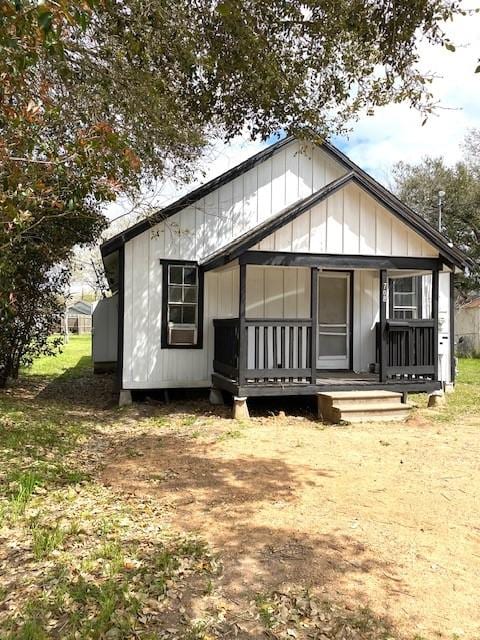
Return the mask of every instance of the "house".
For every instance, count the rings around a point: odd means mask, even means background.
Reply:
[[[468,259],[438,232],[328,142],[312,144],[289,137],[279,141],[153,215],[105,242],[101,249],[107,277],[118,298],[118,375],[124,399],[133,390],[212,387],[211,400],[219,400],[219,390],[233,394],[238,407],[245,408],[246,397],[367,390],[387,393],[430,392],[453,385],[455,373],[453,347],[453,274],[468,267]]]
[[[456,313],[455,328],[455,341],[457,345],[458,352],[463,355],[468,356],[476,355],[480,354],[480,296],[459,307]]]

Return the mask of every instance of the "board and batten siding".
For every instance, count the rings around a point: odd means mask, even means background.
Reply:
[[[159,259],[201,260],[266,219],[278,213],[287,206],[319,189],[345,173],[345,169],[320,148],[293,141],[260,164],[181,211],[129,241],[125,244],[125,279],[123,381],[125,388],[160,388],[170,386],[200,386],[209,384],[213,357],[213,318],[238,316],[238,268],[229,269],[216,273],[207,273],[205,277],[204,306],[204,348],[188,350],[161,349],[162,268]],[[270,306],[275,309],[276,303],[272,300]]]
[[[267,237],[254,247],[255,250],[327,254],[438,257],[438,251],[357,185],[348,185],[302,215]]]
[[[125,243],[123,387],[135,389],[199,386],[209,386],[213,360],[213,318],[238,317],[239,268],[232,265],[219,271],[205,273],[204,302],[204,332],[202,349],[161,349],[162,295],[162,259],[201,260],[299,199],[307,196],[344,174],[346,170],[323,150],[293,141],[255,167],[164,221]],[[356,187],[350,185],[262,242],[257,248],[288,251],[418,256],[437,255],[427,243]],[[259,269],[256,274],[249,267],[247,313],[252,317],[300,317],[309,315],[310,282],[305,269]],[[354,369],[362,372],[374,359],[374,326],[378,309],[378,273],[366,271],[355,277],[354,310]]]
[[[345,169],[320,148],[303,145],[293,141],[260,164],[172,216],[141,235],[150,236],[151,248],[159,258],[200,260],[213,253],[265,220],[280,212],[286,207],[307,196],[344,174]]]

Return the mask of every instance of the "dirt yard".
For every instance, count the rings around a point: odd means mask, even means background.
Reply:
[[[222,554],[224,596],[232,609],[242,609],[255,592],[268,593],[304,588],[353,608],[363,604],[407,636],[475,637],[479,632],[480,556],[479,415],[453,428],[416,414],[407,424],[370,424],[329,428],[302,417],[255,418],[241,427],[228,420],[205,421],[198,417],[187,430],[168,429],[138,434],[113,452],[100,479],[117,492],[151,496],[166,506],[173,526],[199,533]]]
[[[480,361],[463,361],[457,390],[442,409],[425,409],[425,397],[412,398],[419,406],[406,423],[329,426],[319,423],[307,406],[282,400],[251,404],[251,419],[243,424],[231,421],[229,407],[211,407],[201,394],[177,396],[170,405],[151,400],[121,410],[116,407],[111,378],[91,375],[88,356],[75,353],[73,343],[57,361],[41,362],[0,397],[0,640],[292,640],[480,640],[480,545]]]

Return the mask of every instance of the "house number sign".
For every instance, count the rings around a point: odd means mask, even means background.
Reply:
[[[383,303],[385,303],[387,302],[388,292],[388,283],[386,282],[383,283],[382,299]]]

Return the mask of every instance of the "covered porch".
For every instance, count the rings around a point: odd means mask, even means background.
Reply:
[[[247,251],[238,259],[239,279],[238,317],[214,318],[214,351],[212,381],[214,387],[242,397],[277,395],[310,395],[327,391],[386,390],[403,392],[430,392],[442,388],[439,364],[439,274],[443,267],[442,259],[423,258],[300,254],[257,251]],[[253,311],[251,288],[259,287],[248,271],[259,266],[285,269],[302,267],[309,274],[308,303],[301,309],[308,312],[299,315],[299,305],[290,318],[288,305],[284,305],[283,317],[264,317]],[[394,305],[393,297],[399,303],[408,302],[408,294],[392,290],[392,281],[413,274],[428,278],[428,300],[417,299],[417,311],[406,304]],[[354,304],[365,304],[365,296],[372,307],[367,336],[356,327],[362,320]],[[362,290],[363,272],[371,275],[367,289]],[[366,353],[361,364],[355,354],[363,348]]]

